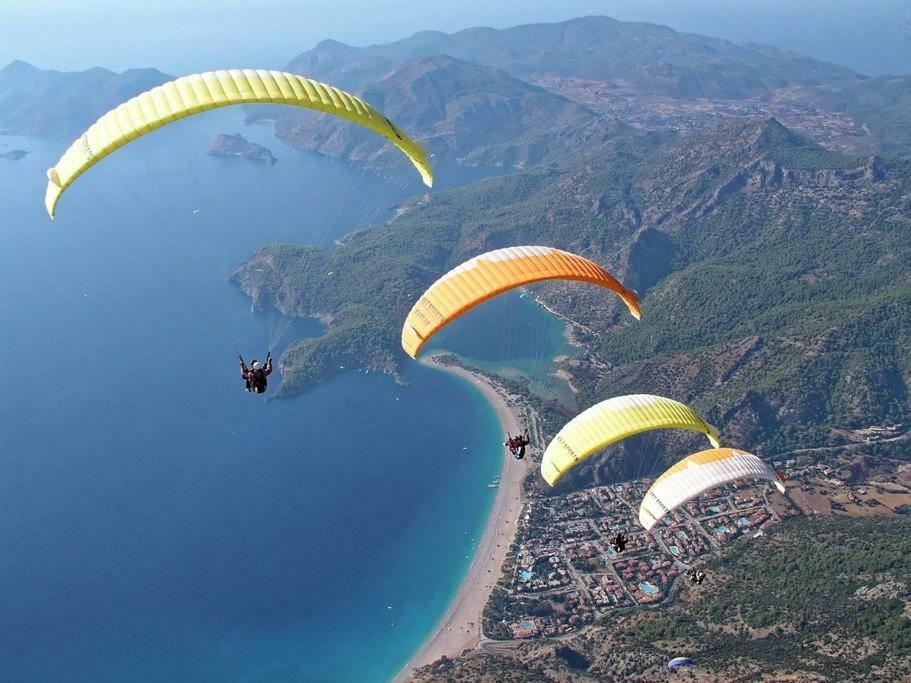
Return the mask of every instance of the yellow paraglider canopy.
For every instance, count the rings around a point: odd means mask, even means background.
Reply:
[[[517,246],[492,251],[473,258],[456,267],[431,285],[412,308],[404,323],[402,333],[402,347],[412,358],[416,358],[424,344],[441,329],[470,309],[504,292],[535,282],[547,280],[576,280],[602,286],[615,292],[625,303],[634,317],[641,318],[641,313],[636,293],[625,287],[609,273],[589,259],[551,247],[537,246]]]
[[[407,156],[418,171],[427,187],[432,185],[432,172],[422,149],[376,109],[360,99],[339,89],[295,74],[273,71],[244,69],[208,72],[181,77],[140,94],[105,114],[71,145],[55,166],[47,171],[48,181],[45,202],[48,213],[52,219],[61,194],[83,173],[111,153],[133,140],[173,121],[216,108],[239,104],[270,103],[298,106],[345,118],[369,129],[389,140]]]
[[[704,433],[714,447],[720,446],[718,432],[691,408],[674,400],[654,395],[639,394],[611,398],[583,411],[564,426],[545,450],[541,466],[541,475],[552,486],[571,468],[607,446],[642,432],[664,429],[681,429]]]

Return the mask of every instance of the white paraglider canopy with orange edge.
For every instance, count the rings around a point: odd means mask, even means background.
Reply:
[[[783,476],[776,473],[770,465],[757,456],[750,453],[729,448],[716,448],[703,451],[687,456],[660,475],[644,496],[639,508],[639,522],[646,530],[650,530],[666,515],[688,501],[713,488],[740,480],[757,479],[772,481],[780,491],[784,494]]]

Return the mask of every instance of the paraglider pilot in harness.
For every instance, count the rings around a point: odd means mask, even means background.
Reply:
[[[692,583],[696,585],[701,585],[706,577],[706,573],[704,571],[693,569],[688,575]]]
[[[525,455],[525,448],[530,444],[530,440],[527,428],[526,428],[523,434],[513,437],[507,432],[507,440],[504,444],[516,459],[523,459]]]
[[[272,370],[271,351],[267,354],[265,366],[261,366],[257,360],[253,360],[249,369],[246,365],[241,355],[239,356],[241,377],[245,380],[245,391],[253,393],[263,393],[266,391],[268,382],[267,377],[271,374]]]
[[[618,532],[616,536],[612,541],[611,544],[613,548],[617,553],[621,553],[625,551],[626,545],[628,540],[622,532]]]

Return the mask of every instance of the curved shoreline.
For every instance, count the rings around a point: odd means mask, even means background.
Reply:
[[[407,681],[415,669],[434,662],[444,656],[455,657],[467,649],[474,649],[481,640],[482,613],[493,587],[500,578],[502,566],[514,538],[516,523],[523,505],[522,484],[529,460],[515,460],[504,446],[503,464],[498,491],[482,535],[469,568],[456,595],[445,613],[421,646],[395,677],[396,682]],[[523,426],[500,388],[484,376],[459,367],[442,365],[429,356],[421,362],[454,375],[474,385],[493,407],[500,422],[503,432],[519,433]]]

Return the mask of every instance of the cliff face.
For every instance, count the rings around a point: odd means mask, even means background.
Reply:
[[[210,143],[207,151],[210,156],[227,157],[241,157],[252,161],[271,165],[275,164],[277,160],[269,149],[263,146],[249,142],[242,134],[218,134]]]

